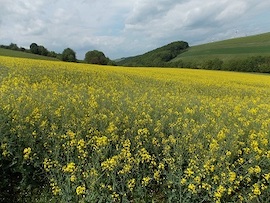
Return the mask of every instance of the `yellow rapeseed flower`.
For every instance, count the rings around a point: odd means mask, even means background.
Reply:
[[[75,182],[76,180],[76,176],[75,175],[71,175],[70,180],[71,182]]]
[[[133,179],[130,179],[127,184],[128,189],[131,191],[132,191],[135,186],[136,181],[133,177]]]
[[[84,186],[78,186],[76,189],[76,194],[79,195],[84,195],[86,192],[86,187]]]
[[[261,194],[260,185],[257,183],[256,182],[253,186],[253,187],[252,191],[254,195],[260,195]]]
[[[191,182],[188,186],[188,190],[193,193],[195,194],[196,192],[196,186],[193,184]]]
[[[101,163],[101,168],[102,166],[103,170],[107,170],[111,171],[116,167],[118,163],[118,158],[119,160],[118,156],[113,156],[113,157],[108,159],[105,161]]]
[[[23,156],[25,160],[29,159],[30,157],[31,151],[32,151],[30,147],[26,148],[23,150]]]
[[[187,179],[186,178],[182,178],[180,182],[183,186],[187,181]]]
[[[142,163],[146,162],[150,162],[151,160],[151,156],[145,148],[143,148],[138,151],[140,152],[138,152],[141,158],[141,161]]]
[[[256,165],[253,169],[256,174],[257,174],[261,173],[261,169],[260,166]]]
[[[266,173],[268,174],[264,174],[263,176],[267,182],[268,181],[270,180],[270,173]]]
[[[143,186],[147,186],[151,180],[151,178],[149,177],[144,177],[142,180],[142,184]]]
[[[225,191],[226,191],[226,188],[224,186],[220,185],[214,193],[214,197],[218,199],[220,199]]]
[[[62,167],[62,169],[64,172],[71,173],[75,171],[76,167],[75,163],[73,162],[68,163],[67,165]]]
[[[235,172],[231,171],[229,173],[229,182],[233,183],[235,181],[236,177],[237,176]]]

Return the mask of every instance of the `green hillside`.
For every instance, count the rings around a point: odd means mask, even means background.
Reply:
[[[185,51],[189,46],[187,42],[181,41],[176,41],[148,52],[137,56],[125,58],[119,61],[115,61],[117,65],[130,66],[163,66],[168,62],[177,56]]]
[[[195,46],[190,47],[187,51],[179,55],[171,61],[176,62],[180,60],[187,62],[198,62],[215,58],[221,59],[221,60],[225,61],[233,59],[242,59],[253,56],[270,56],[270,32],[258,35],[244,37],[225,40],[223,41],[216,42]]]
[[[43,56],[30,53],[28,53],[20,51],[16,51],[8,49],[0,48],[0,55],[2,56],[6,56],[22,58],[38,59],[43,60],[58,60],[58,59],[51,57]]]
[[[200,45],[189,47],[188,42],[174,42],[151,51],[144,54],[132,57],[124,58],[118,61],[115,61],[117,65],[127,66],[164,67],[194,68],[199,69],[225,70],[229,71],[252,72],[270,73],[270,32],[252,36],[231,39]]]

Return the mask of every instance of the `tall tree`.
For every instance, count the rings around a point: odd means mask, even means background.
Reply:
[[[34,54],[39,54],[39,49],[37,44],[36,43],[32,43],[30,46],[30,52]]]
[[[75,62],[77,61],[76,56],[75,50],[74,52],[71,48],[66,48],[62,53],[62,60],[64,61],[71,62]]]
[[[9,49],[14,50],[19,50],[19,46],[18,48],[17,44],[12,43],[9,45]]]
[[[38,54],[42,55],[47,56],[49,52],[44,46],[38,46]]]
[[[94,51],[88,51],[85,55],[85,59],[83,60],[87,63],[94,64],[104,65],[107,65],[110,60],[105,56],[103,52],[96,50],[92,50]]]

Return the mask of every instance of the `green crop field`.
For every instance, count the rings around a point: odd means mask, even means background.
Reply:
[[[181,60],[186,61],[194,62],[212,59],[214,58],[218,58],[225,61],[232,59],[243,59],[252,56],[270,56],[270,33],[265,33],[263,34],[245,37],[230,39],[222,41],[216,42],[195,46],[190,47],[186,52],[181,54],[177,57],[172,60],[174,62]]]
[[[50,57],[43,56],[29,53],[24,52],[20,51],[16,51],[2,48],[0,48],[0,56],[6,56],[22,58],[36,59],[43,60],[50,60],[57,61],[58,59]]]

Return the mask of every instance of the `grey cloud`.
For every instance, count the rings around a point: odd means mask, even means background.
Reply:
[[[210,0],[206,1],[196,0],[124,0],[82,0],[78,1],[64,0],[0,0],[0,44],[7,44],[11,42],[18,43],[18,45],[29,45],[32,41],[43,45],[51,50],[62,51],[65,47],[70,47],[78,51],[79,56],[84,57],[84,53],[90,49],[94,48],[104,51],[110,58],[139,54],[175,40],[186,40],[191,44],[195,44],[228,38],[236,36],[234,30],[239,30],[238,35],[265,31],[270,30],[270,19],[269,15],[270,1],[244,0]]]
[[[179,1],[175,0],[161,0],[157,1],[153,0],[138,0],[134,5],[133,9],[130,16],[128,18],[126,22],[128,24],[135,24],[147,22],[151,21],[152,19],[159,18],[163,16],[168,12],[176,5],[180,4],[186,0]]]

